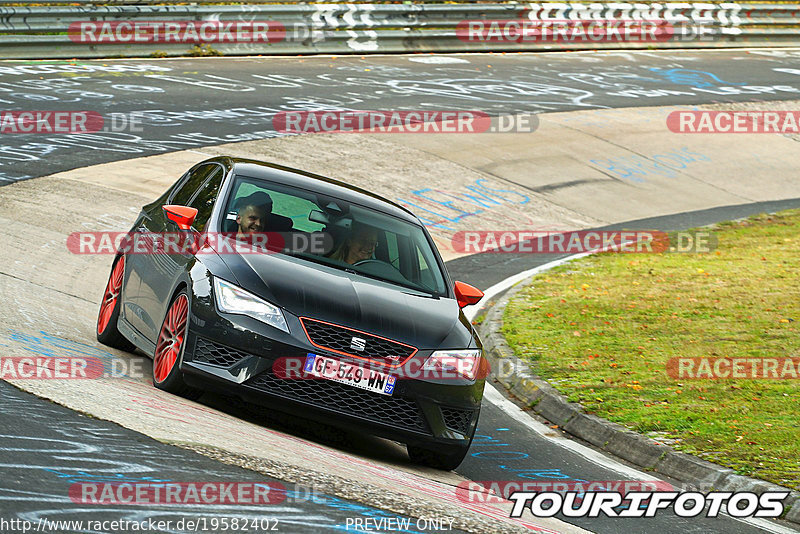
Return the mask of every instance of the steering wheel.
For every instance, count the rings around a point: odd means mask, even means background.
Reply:
[[[407,280],[400,270],[391,264],[385,261],[372,258],[361,260],[353,264],[354,267],[359,266],[375,266],[371,269],[367,268],[374,274],[383,273],[383,276],[395,277],[399,277],[404,280]]]
[[[387,263],[381,260],[380,260],[372,258],[369,259],[361,260],[353,264],[353,266],[359,266],[367,264],[379,264],[388,265]]]

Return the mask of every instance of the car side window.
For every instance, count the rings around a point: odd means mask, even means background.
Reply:
[[[433,276],[432,271],[428,265],[427,261],[422,252],[418,247],[417,252],[419,264],[420,274],[420,283],[427,287],[435,287],[435,281]]]
[[[187,205],[190,200],[200,187],[215,170],[220,168],[218,164],[206,164],[198,167],[189,173],[188,177],[176,190],[172,195],[170,203],[177,205]]]
[[[290,218],[294,229],[306,232],[320,231],[324,229],[324,225],[310,221],[308,217],[311,211],[318,209],[318,206],[309,200],[275,191],[267,191],[273,201],[272,213]]]
[[[193,225],[194,228],[200,230],[204,229],[211,215],[221,185],[224,177],[224,173],[222,167],[215,165],[216,168],[212,171],[206,181],[200,188],[194,198],[190,203],[190,207],[196,208],[198,212]]]
[[[399,269],[400,253],[398,245],[397,235],[392,232],[385,232],[387,249],[388,261],[391,264],[395,267]]]
[[[272,188],[268,189],[258,184],[253,184],[246,182],[241,182],[236,190],[228,210],[227,221],[233,221],[236,217],[236,207],[241,200],[256,194],[267,194],[272,202],[271,212],[272,216],[279,216],[284,219],[291,222],[291,229],[310,233],[325,230],[325,225],[318,223],[309,220],[309,213],[314,210],[318,210],[319,206],[310,200],[296,195],[284,193]],[[266,231],[272,231],[272,228],[267,227]]]

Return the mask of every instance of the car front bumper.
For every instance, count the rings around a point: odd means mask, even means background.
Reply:
[[[360,431],[419,446],[467,446],[476,428],[485,380],[406,378],[398,378],[393,394],[389,396],[371,392],[349,385],[320,378],[286,378],[274,370],[275,363],[283,358],[303,360],[311,353],[355,363],[359,362],[312,345],[301,325],[299,318],[284,312],[291,333],[286,333],[246,316],[221,313],[215,307],[212,298],[193,298],[191,306],[191,317],[181,369],[188,384],[198,388],[238,396],[249,402],[264,405],[302,417]],[[420,367],[433,350],[420,350],[394,373],[402,375],[404,370]],[[379,369],[386,373],[393,373],[391,369]]]

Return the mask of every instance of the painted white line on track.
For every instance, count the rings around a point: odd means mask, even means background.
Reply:
[[[566,437],[555,435],[552,430],[532,417],[518,406],[509,400],[492,385],[487,383],[483,396],[490,402],[497,406],[511,417],[553,444],[565,448],[599,466],[638,481],[645,481],[662,480],[654,476],[627,466],[602,453]],[[512,276],[493,285],[484,292],[485,302],[529,277],[541,273],[570,261],[590,255],[592,251],[573,255],[540,265],[536,267]],[[800,531],[761,518],[738,518],[725,515],[736,520],[775,534],[796,534]],[[471,322],[481,308],[465,310],[465,315]]]
[[[656,478],[651,474],[646,474],[612,459],[597,451],[568,438],[560,436],[554,436],[553,430],[532,417],[518,406],[502,395],[494,386],[488,384],[483,395],[487,400],[501,409],[514,419],[544,438],[583,457],[595,464],[629,478],[633,480],[644,481],[652,481]]]

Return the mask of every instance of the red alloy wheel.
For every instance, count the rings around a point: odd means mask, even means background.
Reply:
[[[105,290],[99,313],[97,325],[97,333],[102,334],[105,330],[114,311],[121,289],[124,273],[124,256],[120,256],[114,267]]]
[[[166,316],[159,336],[154,358],[153,376],[156,382],[161,383],[168,377],[174,366],[180,353],[185,337],[188,313],[188,300],[185,294],[181,294],[172,304]]]

